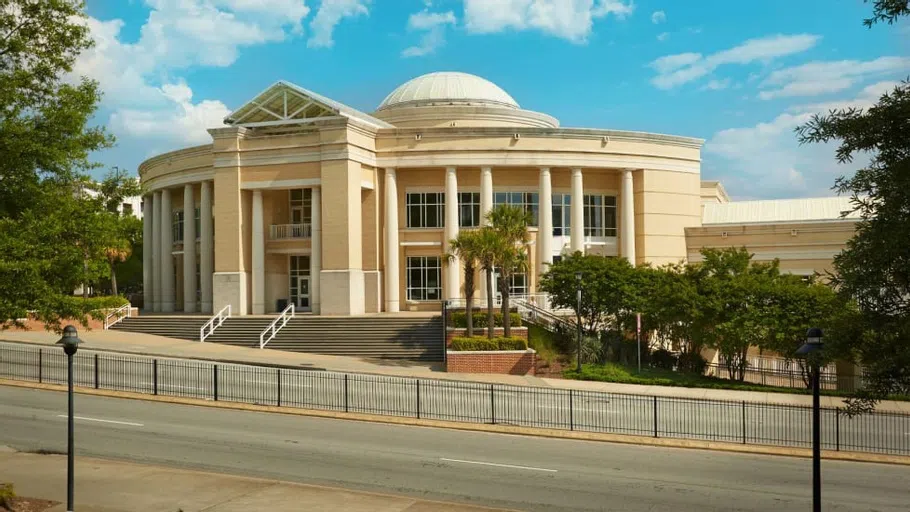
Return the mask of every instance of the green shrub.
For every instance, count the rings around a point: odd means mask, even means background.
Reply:
[[[492,340],[485,337],[457,337],[452,340],[449,348],[454,351],[486,351],[509,350],[527,350],[528,346],[526,339],[514,337],[509,338],[501,337],[492,338]]]
[[[464,311],[456,311],[452,313],[452,321],[455,328],[467,328],[466,315]],[[487,328],[487,313],[478,311],[473,313],[473,327],[478,328]],[[522,319],[518,313],[510,313],[511,327],[518,327],[522,326]],[[501,312],[494,312],[494,327],[501,327],[503,318]]]
[[[707,362],[704,357],[697,353],[682,353],[678,359],[678,371],[688,373],[699,375],[703,375],[707,367]]]
[[[677,362],[677,357],[665,349],[660,349],[655,351],[651,355],[651,366],[666,370],[673,370]]]
[[[0,483],[0,507],[6,510],[12,510],[13,501],[16,497],[13,487],[13,483]]]

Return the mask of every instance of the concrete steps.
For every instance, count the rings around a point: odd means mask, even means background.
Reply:
[[[161,316],[155,315],[125,318],[110,328],[111,330],[142,333],[180,339],[198,341],[200,329],[207,321],[208,317],[196,316]]]

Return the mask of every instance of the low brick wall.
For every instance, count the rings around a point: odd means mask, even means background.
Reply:
[[[23,326],[11,326],[8,330],[17,332],[26,331],[44,331],[48,330],[46,324],[29,315],[29,318],[23,320]],[[87,330],[98,330],[100,331],[104,329],[104,318],[96,319],[89,314]],[[68,325],[74,325],[80,331],[87,329],[81,325],[78,321],[71,319],[61,319],[61,327]],[[134,317],[139,315],[139,311],[137,307],[130,310],[130,316]]]
[[[449,328],[447,331],[446,346],[450,345],[454,337],[466,337],[466,329],[462,328]],[[511,336],[517,338],[528,339],[528,328],[523,326],[521,327],[511,327]],[[486,328],[480,328],[474,327],[474,337],[483,337],[487,336],[487,332]],[[494,328],[494,336],[499,337],[504,336],[504,331],[502,327]]]
[[[519,375],[534,375],[536,368],[536,351],[529,349],[525,351],[447,351],[447,371],[459,373],[485,373]]]

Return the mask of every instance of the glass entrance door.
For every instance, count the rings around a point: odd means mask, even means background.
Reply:
[[[297,310],[306,311],[311,311],[310,286],[310,256],[290,256],[289,267],[289,296],[290,302],[294,304]]]

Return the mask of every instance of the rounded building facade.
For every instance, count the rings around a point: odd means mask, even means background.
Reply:
[[[213,143],[154,156],[139,167],[144,190],[145,278],[146,310],[215,313],[230,304],[233,314],[272,314],[291,302],[299,309],[327,316],[438,309],[442,300],[463,298],[461,266],[445,263],[449,242],[463,229],[478,228],[493,205],[508,203],[527,209],[532,217],[529,273],[516,276],[510,286],[514,295],[535,294],[539,277],[548,264],[570,251],[624,257],[635,263],[672,263],[687,258],[686,229],[701,227],[700,139],[630,131],[561,127],[554,117],[522,108],[507,92],[484,78],[449,72],[420,76],[393,90],[371,115],[290,83],[278,82],[225,118],[225,127],[209,130]]]

